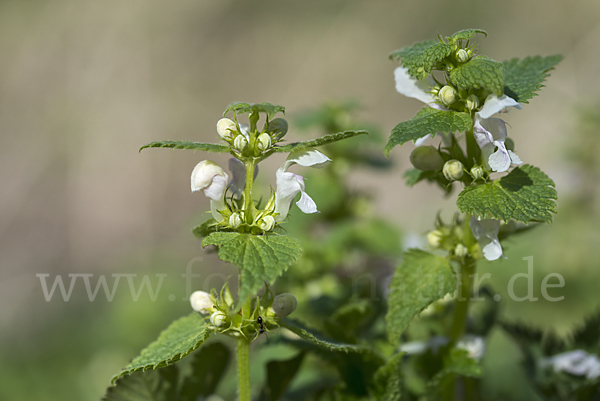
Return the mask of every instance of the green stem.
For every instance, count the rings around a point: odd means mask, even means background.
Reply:
[[[473,126],[470,131],[465,132],[466,136],[467,154],[467,159],[469,168],[471,167],[474,159],[476,164],[481,164],[481,151],[475,139],[473,131]]]
[[[237,364],[238,386],[239,401],[251,401],[250,380],[249,348],[249,340],[248,340],[242,336],[237,339]]]
[[[454,344],[464,335],[468,314],[468,309],[471,293],[471,289],[473,282],[473,277],[476,267],[476,260],[468,255],[461,265],[460,280],[460,284],[454,314],[453,323],[451,331],[451,340]]]
[[[246,214],[246,221],[249,225],[254,221],[255,213],[256,209],[252,197],[252,193],[256,161],[251,157],[241,161],[243,161],[245,165],[246,178],[246,182],[244,192],[244,210]]]

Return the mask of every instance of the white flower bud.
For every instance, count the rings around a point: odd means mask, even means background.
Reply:
[[[446,85],[439,91],[438,96],[438,97],[442,104],[446,106],[450,106],[456,99],[456,95],[457,95],[456,91],[453,87]]]
[[[239,214],[238,213],[234,213],[230,216],[229,221],[229,225],[234,228],[238,228],[241,225],[242,221]]]
[[[435,230],[428,233],[427,238],[428,242],[431,247],[436,248],[440,247],[441,242],[443,235],[439,230]]]
[[[468,60],[469,56],[468,52],[463,49],[459,49],[456,53],[456,57],[458,61],[462,63]]]
[[[277,316],[277,317],[282,318],[287,316],[295,310],[297,306],[297,300],[292,294],[288,293],[283,293],[276,296],[273,301],[272,308]]]
[[[227,184],[229,177],[222,168],[215,163],[209,160],[205,160],[197,164],[191,175],[191,188],[192,192],[203,190],[205,196],[211,200],[211,212],[217,223],[224,220],[218,210],[224,210],[226,207],[224,196],[227,189]]]
[[[271,143],[272,143],[270,135],[266,133],[262,133],[258,138],[258,148],[261,150],[265,150],[271,147]]]
[[[217,123],[217,131],[220,136],[225,139],[230,139],[232,136],[232,131],[236,131],[236,126],[235,122],[230,119],[226,118],[221,118]]]
[[[444,166],[444,161],[436,148],[432,146],[420,146],[415,148],[412,152],[410,156],[410,161],[413,165],[416,168],[423,171],[438,170],[438,171]]]
[[[467,97],[465,106],[466,106],[467,109],[471,111],[476,110],[479,106],[479,99],[476,95],[472,94]]]
[[[462,244],[461,245],[460,243],[456,245],[454,252],[456,256],[460,257],[464,257],[468,255],[468,248]]]
[[[234,142],[234,146],[237,150],[242,151],[247,147],[248,141],[244,135],[239,135],[235,138]]]
[[[261,229],[265,230],[263,231],[268,231],[272,230],[275,224],[275,220],[272,215],[268,215],[263,218],[261,223],[260,224]]]
[[[202,291],[194,291],[190,297],[190,301],[192,308],[196,311],[201,313],[206,314],[211,312],[214,305],[211,299],[211,295],[206,292]]]
[[[483,167],[477,165],[472,167],[470,172],[473,179],[473,180],[477,180],[482,178],[484,175],[484,171]]]
[[[213,326],[217,327],[221,327],[226,322],[227,318],[227,316],[221,312],[219,311],[215,311],[210,317],[210,321]]]
[[[448,181],[452,181],[459,180],[464,174],[463,170],[464,166],[461,162],[455,159],[453,159],[446,162],[443,167],[443,173],[445,177]]]

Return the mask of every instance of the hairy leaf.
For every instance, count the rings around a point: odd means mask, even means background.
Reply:
[[[545,85],[541,85],[549,75],[548,72],[552,70],[563,58],[560,54],[546,57],[537,56],[533,57],[528,57],[522,60],[516,58],[509,60],[503,62],[504,70],[504,93],[517,101],[521,103],[528,103],[528,100],[538,95],[534,92],[538,91]]]
[[[143,146],[139,149],[140,153],[143,149],[150,148],[161,148],[184,149],[199,150],[204,151],[221,153],[225,153],[230,151],[230,147],[226,145],[221,144],[205,143],[185,141],[156,141]]]
[[[418,249],[410,249],[405,253],[403,263],[396,269],[391,283],[388,304],[388,311],[386,317],[388,335],[391,343],[397,344],[402,333],[414,316],[418,314],[428,306],[456,289],[456,279],[447,259]]]
[[[459,194],[457,205],[462,212],[485,217],[490,217],[505,221],[512,219],[526,223],[543,221],[552,223],[552,213],[556,213],[556,205],[557,193],[554,187],[554,182],[546,175],[537,168],[530,165],[524,165],[514,169],[507,175],[498,180],[481,185],[467,187]]]
[[[447,38],[450,43],[454,43],[460,40],[470,39],[471,38],[478,34],[482,34],[486,36],[487,38],[487,32],[483,30],[477,29],[464,29],[466,30],[462,30],[455,33],[451,36]]]
[[[225,232],[214,232],[203,239],[202,246],[213,245],[218,246],[219,259],[233,263],[241,268],[241,279],[238,303],[257,293],[265,283],[272,284],[277,277],[283,274],[298,259],[302,252],[301,243],[296,239],[287,235],[255,235]]]
[[[106,393],[102,399],[104,401],[172,401],[177,399],[178,381],[178,369],[174,366],[170,366],[165,368],[146,372],[136,372],[128,376],[122,377],[117,380],[114,386],[108,387]]]
[[[136,358],[119,373],[112,378],[112,382],[122,376],[138,371],[146,371],[156,369],[170,365],[178,361],[197,349],[204,343],[211,333],[207,328],[203,319],[198,313],[193,313],[175,321],[166,329],[160,334],[158,339],[142,351],[140,355]]]
[[[217,223],[215,219],[211,218],[199,225],[194,227],[192,230],[193,235],[197,238],[201,239],[216,231],[216,227],[218,223]]]
[[[483,89],[487,89],[492,91],[498,96],[503,95],[504,85],[504,69],[502,64],[484,56],[477,56],[466,63],[450,71],[450,81],[457,86],[458,90]]]
[[[423,69],[427,75],[428,74],[431,73],[432,68],[434,67],[445,58],[452,54],[454,47],[453,45],[444,43],[436,43],[425,50],[423,54]]]
[[[439,132],[451,133],[457,131],[465,131],[471,128],[473,122],[469,114],[460,112],[441,110],[430,108],[424,108],[414,117],[410,120],[399,123],[392,131],[385,149],[385,154],[388,155],[391,150],[397,145],[401,145],[411,140],[415,140],[423,137],[429,134],[434,135]]]
[[[292,143],[285,145],[279,146],[275,146],[271,149],[277,152],[286,152],[299,151],[307,149],[325,145],[359,135],[365,134],[368,135],[368,132],[363,130],[355,131],[350,130],[326,135],[322,137],[307,141],[298,142]]]
[[[214,393],[227,368],[230,356],[230,351],[226,346],[219,342],[215,342],[204,346],[192,356],[191,371],[183,383],[180,393],[179,401],[195,401],[201,396],[205,398]]]
[[[327,349],[329,351],[349,353],[350,352],[360,353],[364,351],[364,348],[357,345],[340,343],[324,339],[320,334],[313,334],[306,329],[303,325],[296,321],[289,319],[284,319],[279,321],[280,326],[289,330],[304,340],[314,345]]]
[[[285,114],[285,107],[265,102],[264,103],[252,104],[240,102],[235,102],[228,106],[226,110],[222,113],[224,117],[228,112],[233,111],[238,114],[247,113],[257,113],[262,112],[267,114],[270,120],[277,113],[281,112]]]
[[[423,59],[425,50],[440,42],[433,40],[428,40],[426,41],[420,42],[408,47],[392,52],[389,57],[393,59],[401,60],[403,66],[408,68],[408,73],[417,79],[424,79],[428,74],[424,71],[423,64]]]
[[[401,373],[402,361],[404,353],[399,353],[394,355],[388,360],[386,364],[380,367],[375,374],[374,381],[376,390],[381,401],[400,401],[402,398],[402,394],[403,382]]]

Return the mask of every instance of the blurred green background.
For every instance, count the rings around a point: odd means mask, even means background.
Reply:
[[[286,106],[292,124],[287,139],[299,139],[292,120],[296,114],[327,101],[353,99],[362,105],[357,116],[389,132],[396,123],[411,118],[422,105],[395,92],[389,52],[417,41],[467,28],[483,28],[489,38],[479,38],[480,52],[498,60],[531,55],[563,54],[566,58],[552,74],[540,97],[507,117],[519,157],[547,172],[556,182],[560,200],[555,223],[515,238],[507,247],[507,260],[483,266],[499,294],[506,295],[506,285],[512,274],[528,271],[524,256],[534,256],[536,302],[503,302],[502,314],[567,333],[575,322],[597,308],[600,279],[600,206],[598,184],[600,177],[600,81],[596,70],[600,62],[600,3],[596,0],[460,1],[275,1],[181,0],[169,2],[151,0],[101,1],[77,0],[0,1],[0,184],[0,400],[97,400],[112,376],[173,319],[189,312],[184,274],[187,266],[202,277],[193,280],[193,290],[221,286],[224,277],[235,276],[236,270],[203,251],[190,231],[208,207],[207,198],[189,192],[189,172],[205,155],[188,151],[148,150],[138,155],[140,145],[161,139],[216,141],[215,123],[231,101],[270,102]],[[396,168],[381,174],[366,170],[351,174],[349,185],[372,192],[379,215],[401,227],[407,238],[419,236],[431,227],[436,210],[442,210],[447,219],[454,210],[455,195],[443,200],[438,189],[423,184],[408,190],[400,174],[407,169],[411,146],[391,152]],[[113,285],[112,274],[138,274],[132,281],[137,289],[146,273],[155,289],[159,279],[156,274],[166,275],[155,298],[146,291],[134,302],[124,277],[111,303],[101,290],[94,302],[88,300],[82,278],[78,278],[68,303],[57,292],[46,302],[38,274],[49,274],[48,286],[61,274],[68,289],[68,274],[91,274],[92,288],[101,274]],[[517,350],[498,332],[483,365],[508,376],[516,376]],[[564,275],[566,287],[549,292],[566,298],[556,304],[542,300],[539,290],[544,275],[555,272]],[[273,186],[279,158],[261,165],[260,183]],[[225,167],[228,158],[219,154],[211,158]],[[517,294],[526,290],[525,280],[517,280]]]

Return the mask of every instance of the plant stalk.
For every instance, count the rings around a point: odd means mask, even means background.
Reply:
[[[239,401],[251,401],[250,380],[249,348],[250,341],[241,335],[236,341],[237,343],[237,364],[238,386],[238,391]]]

